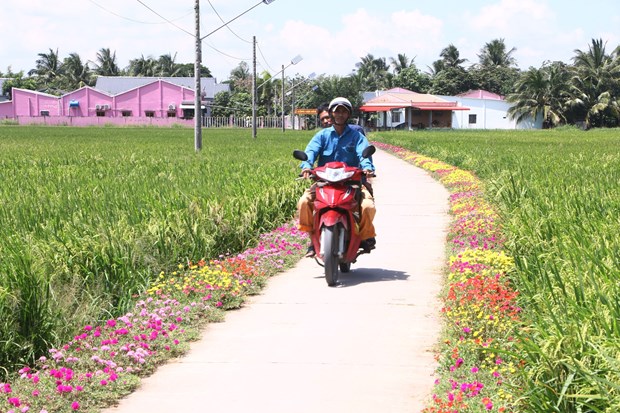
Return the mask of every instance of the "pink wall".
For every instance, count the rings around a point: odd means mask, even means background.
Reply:
[[[59,116],[59,99],[55,96],[28,90],[14,88],[13,91],[12,96],[14,104],[14,116],[40,116],[42,111],[46,110],[49,112],[49,116]]]
[[[13,101],[0,104],[0,117],[13,117],[18,119],[20,124],[33,123],[60,124],[67,124],[67,118],[103,118],[106,120],[87,121],[88,125],[109,122],[110,118],[121,118],[118,124],[154,124],[153,118],[166,119],[165,124],[184,121],[178,117],[182,115],[180,105],[183,100],[194,100],[194,91],[190,89],[161,80],[157,80],[149,84],[112,96],[88,86],[69,93],[60,97],[23,89],[13,89]],[[49,117],[63,117],[62,121],[57,122],[49,119],[44,123],[39,119],[33,119],[31,123],[26,118],[31,117],[40,118],[42,109],[49,111]],[[146,117],[146,111],[153,112],[153,117]],[[130,113],[130,116],[123,116],[123,112]],[[71,102],[77,102],[77,106],[71,106]],[[99,111],[105,116],[96,116]],[[71,120],[72,125],[80,122]],[[169,112],[175,115],[169,116]]]
[[[31,117],[17,117],[16,120],[21,125],[39,125],[62,126],[144,126],[144,125],[168,127],[177,126],[193,127],[195,121],[177,118],[156,118],[134,117],[101,117],[93,116],[87,117],[67,116]]]
[[[11,101],[7,101],[3,102],[0,102],[0,120],[3,119],[8,118],[12,118],[14,117],[13,106],[13,102]]]
[[[62,96],[60,99],[62,107],[61,115],[70,116],[96,116],[96,111],[97,105],[109,105],[112,109],[113,97],[107,94],[87,86]],[[70,101],[77,101],[80,105],[77,107],[70,107]],[[105,117],[112,116],[112,111],[108,109],[105,113]]]

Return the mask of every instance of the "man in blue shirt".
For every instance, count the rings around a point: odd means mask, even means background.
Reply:
[[[329,105],[328,111],[334,125],[321,129],[311,140],[305,150],[308,160],[301,163],[303,178],[309,178],[311,169],[316,161],[319,167],[330,161],[339,161],[344,162],[348,165],[362,168],[367,177],[372,176],[375,169],[371,158],[362,158],[362,152],[369,144],[365,136],[357,130],[352,128],[348,121],[352,113],[352,106],[347,98],[339,97],[332,100]],[[361,216],[359,224],[359,232],[362,239],[362,248],[369,251],[375,247],[375,229],[372,222],[376,212],[373,196],[364,185],[362,189]],[[313,232],[313,204],[315,197],[315,189],[314,185],[305,191],[298,203],[299,215],[299,229],[308,232]],[[314,256],[315,253],[311,245],[306,256]]]
[[[320,127],[324,128],[332,126],[333,120],[329,112],[329,103],[324,103],[317,108],[317,116],[319,117]],[[364,128],[359,125],[355,124],[350,124],[348,126],[366,136]]]

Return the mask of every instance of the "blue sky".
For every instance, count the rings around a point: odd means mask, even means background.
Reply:
[[[587,50],[593,38],[603,38],[610,53],[620,42],[620,0],[484,0],[450,1],[384,0],[327,1],[276,0],[269,5],[261,4],[218,31],[203,41],[203,62],[220,82],[225,80],[242,59],[251,64],[253,35],[258,41],[258,72],[266,70],[275,75],[296,56],[301,55],[303,60],[285,71],[286,75],[317,73],[348,75],[365,54],[388,58],[404,53],[425,72],[445,46],[454,44],[469,64],[477,62],[477,55],[484,44],[494,39],[503,38],[508,48],[516,48],[514,55],[520,68],[539,67],[546,60],[571,61],[575,49]],[[58,49],[61,59],[76,51],[84,60],[95,60],[98,49],[109,48],[115,52],[120,66],[125,67],[131,58],[176,54],[176,62],[184,63],[194,62],[194,0],[2,0],[0,19],[2,38],[0,42],[0,71],[5,72],[9,66],[15,71],[32,69],[39,54]],[[201,36],[223,25],[218,15],[226,22],[258,4],[259,0],[201,0]],[[174,23],[165,22],[159,15]]]

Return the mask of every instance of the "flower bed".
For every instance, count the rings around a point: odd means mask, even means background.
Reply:
[[[223,310],[240,307],[248,295],[257,293],[265,284],[266,279],[296,262],[303,254],[302,244],[308,236],[289,224],[262,236],[258,245],[236,256],[222,256],[218,260],[180,265],[178,270],[170,274],[162,273],[144,295],[137,298],[134,311],[116,319],[110,319],[97,325],[87,325],[69,342],[57,349],[50,349],[48,357],[41,357],[35,367],[23,367],[13,381],[0,384],[0,411],[10,413],[25,412],[50,413],[54,412],[95,411],[116,401],[136,388],[140,378],[153,372],[158,365],[187,351],[190,342],[199,337],[199,328],[206,323],[223,319]]]
[[[448,236],[448,256],[446,281],[442,292],[443,312],[445,323],[442,340],[439,346],[437,356],[439,365],[433,398],[423,412],[428,413],[484,412],[492,411],[501,412],[511,411],[516,401],[513,392],[518,381],[517,370],[520,366],[519,361],[512,353],[515,342],[514,336],[520,321],[520,308],[515,304],[518,292],[513,289],[508,276],[514,265],[513,260],[504,253],[500,223],[492,205],[485,198],[481,182],[471,173],[396,146],[375,142],[374,145],[432,173],[450,192],[450,211],[453,217]]]

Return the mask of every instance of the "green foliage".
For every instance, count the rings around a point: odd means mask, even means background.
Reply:
[[[511,390],[518,398],[521,412],[614,412],[620,409],[620,285],[620,241],[617,235],[620,231],[617,213],[620,208],[620,156],[618,152],[618,130],[596,130],[585,132],[573,127],[546,131],[432,131],[412,133],[383,133],[372,138],[407,148],[474,172],[486,182],[486,192],[500,208],[504,231],[508,241],[505,246],[515,260],[516,270],[512,280],[519,292],[525,322],[514,354],[522,359],[525,388]]]
[[[212,258],[227,252],[236,253],[253,244],[261,234],[290,219],[295,212],[301,184],[295,181],[297,164],[290,155],[293,148],[303,147],[309,138],[308,133],[287,133],[285,141],[279,131],[264,131],[258,140],[252,139],[247,130],[204,130],[202,152],[195,153],[192,133],[189,129],[125,128],[58,128],[1,126],[0,134],[0,366],[9,367],[31,361],[53,344],[72,336],[72,327],[122,313],[130,305],[132,296],[144,290],[154,276],[175,267],[181,262]]]

